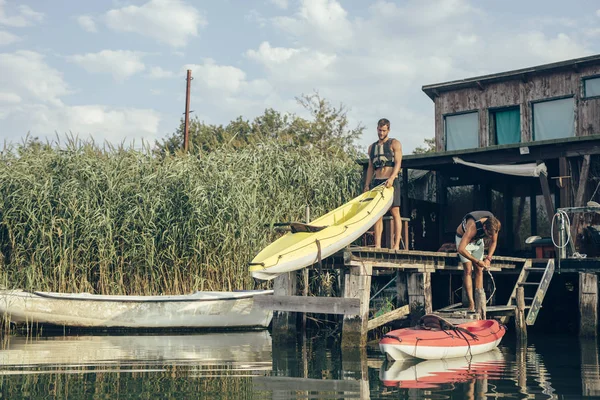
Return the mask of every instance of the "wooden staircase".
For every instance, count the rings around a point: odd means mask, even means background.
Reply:
[[[518,278],[508,302],[507,306],[516,307],[516,293],[518,287],[523,287],[525,295],[526,321],[526,325],[533,325],[535,322],[550,283],[554,273],[554,259],[549,259],[545,268],[541,267],[532,267],[530,260],[524,265]]]

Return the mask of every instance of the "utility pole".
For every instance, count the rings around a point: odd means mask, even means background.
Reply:
[[[184,152],[188,152],[189,146],[189,117],[190,109],[189,111],[190,103],[190,92],[191,82],[192,78],[190,69],[187,70],[186,98],[185,108],[184,131]]]

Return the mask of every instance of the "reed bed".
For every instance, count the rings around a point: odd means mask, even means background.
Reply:
[[[147,149],[101,146],[91,142],[75,140],[64,146],[24,146],[4,149],[0,156],[0,285],[27,289],[110,294],[174,294],[202,290],[229,290],[254,288],[254,283],[247,270],[247,262],[279,234],[265,226],[279,221],[304,220],[305,206],[309,205],[313,216],[318,216],[342,204],[359,193],[360,170],[350,157],[284,146],[274,142],[260,144],[236,150],[225,147],[203,155],[158,155]]]

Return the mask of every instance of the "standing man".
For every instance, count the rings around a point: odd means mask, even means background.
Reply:
[[[463,288],[467,293],[469,305],[469,310],[475,311],[475,303],[473,295],[472,276],[473,264],[475,267],[475,291],[485,299],[485,294],[483,290],[483,270],[489,268],[497,245],[498,234],[501,227],[500,221],[489,211],[474,211],[465,215],[460,225],[457,227],[455,239],[458,253],[463,267]],[[488,255],[484,257],[484,238],[490,238]]]
[[[390,211],[393,218],[394,237],[392,249],[398,250],[400,245],[401,237],[401,220],[400,211],[401,197],[400,182],[398,176],[401,167],[402,155],[402,147],[399,141],[388,136],[390,131],[390,120],[383,118],[378,121],[377,130],[379,140],[371,145],[368,150],[369,160],[364,189],[365,192],[376,186],[385,183],[385,187],[394,187],[393,202]],[[381,217],[376,223],[374,227],[375,247],[380,249],[383,230],[383,222]]]

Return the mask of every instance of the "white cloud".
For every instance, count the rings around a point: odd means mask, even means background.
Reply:
[[[165,70],[160,67],[156,66],[151,68],[149,73],[148,76],[153,79],[157,79],[170,78],[174,76],[174,73],[171,71]]]
[[[229,93],[233,93],[239,91],[246,82],[246,76],[245,72],[238,68],[231,66],[217,65],[213,59],[206,59],[203,64],[189,64],[184,66],[183,70],[192,69],[192,77],[204,87],[211,90],[222,91]]]
[[[280,79],[288,82],[295,81],[310,81],[314,83],[325,80],[334,78],[333,73],[330,69],[335,63],[337,56],[334,54],[330,54],[312,50],[305,48],[292,48],[272,47],[269,42],[262,42],[257,50],[250,49],[246,52],[246,56],[251,59],[258,62],[267,68],[274,78]]]
[[[21,5],[17,7],[18,12],[8,16],[5,10],[6,0],[0,0],[0,25],[20,28],[34,25],[34,24],[42,21],[44,17],[44,14],[33,10],[27,5]]]
[[[157,138],[160,116],[155,110],[128,108],[115,108],[102,105],[84,105],[80,106],[48,107],[36,107],[32,109],[31,135],[50,135],[55,132],[62,134],[71,132],[82,137],[90,136],[100,141],[105,140],[115,143],[119,143],[123,141],[139,140],[143,139],[150,140]]]
[[[269,0],[270,2],[271,3],[279,8],[283,9],[287,9],[289,5],[288,0]]]
[[[130,5],[119,9],[113,9],[106,13],[105,20],[109,28],[122,32],[134,32],[151,38],[174,47],[181,47],[186,45],[190,38],[198,35],[198,27],[204,27],[207,23],[205,17],[195,8],[180,0],[151,0],[141,6]]]
[[[20,37],[5,31],[0,31],[0,46],[4,45],[8,45],[17,42],[22,39],[20,39]]]
[[[6,92],[0,92],[0,104],[16,104],[21,102],[22,100],[20,96],[14,93]]]
[[[294,17],[277,17],[273,19],[275,26],[284,31],[288,32],[297,37],[313,37],[315,41],[322,43],[327,43],[338,47],[350,44],[354,36],[351,24],[347,17],[347,12],[337,0],[302,0],[300,8]]]
[[[596,14],[599,18],[600,16],[600,10],[599,8],[596,12]]]
[[[81,66],[87,71],[91,73],[107,73],[112,74],[115,80],[121,81],[135,74],[144,70],[145,66],[142,60],[144,53],[131,51],[119,50],[103,50],[97,53],[90,53],[79,55],[75,55],[67,57],[68,60]]]
[[[82,28],[87,32],[96,33],[97,31],[96,25],[94,19],[90,16],[86,15],[83,15],[76,17],[77,22],[80,26]]]
[[[406,24],[416,27],[427,27],[443,23],[452,22],[462,22],[457,18],[472,13],[477,10],[470,5],[468,0],[449,0],[427,1],[408,1],[399,6],[392,2],[380,0],[370,7],[371,11],[378,20],[389,21],[394,21],[395,24]]]
[[[267,20],[261,13],[254,9],[251,9],[244,17],[245,20],[250,22],[255,23],[261,28],[263,28],[266,26]]]
[[[117,143],[123,140],[139,139],[144,138],[150,140],[158,137],[159,113],[153,110],[133,108],[120,108],[101,105],[67,105],[61,99],[72,92],[60,72],[48,65],[43,55],[35,52],[21,50],[13,53],[0,53],[0,119],[9,126],[18,127],[18,132],[10,129],[3,135],[4,138],[16,140],[25,132],[30,131],[32,135],[42,137],[52,137],[56,131],[60,134],[70,132],[83,136],[92,135],[97,141],[107,140]]]
[[[51,67],[46,64],[43,55],[30,51],[20,50],[13,53],[0,53],[0,86],[4,92],[8,92],[15,93],[27,101],[47,103],[57,105],[63,104],[59,97],[72,93],[69,87],[63,79],[62,73]]]

